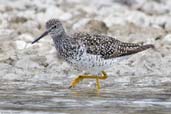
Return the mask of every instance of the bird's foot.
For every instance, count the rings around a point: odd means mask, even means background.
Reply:
[[[84,79],[96,79],[96,89],[99,91],[101,87],[100,88],[100,84],[99,80],[103,80],[107,79],[108,76],[107,76],[106,72],[102,71],[102,75],[101,76],[91,75],[81,75],[74,79],[71,83],[69,87],[69,88],[73,88],[74,87],[78,84],[80,84],[78,83]]]
[[[69,87],[69,88],[73,88],[74,87],[81,81],[82,81],[84,76],[80,75],[82,76],[79,76],[72,81]]]

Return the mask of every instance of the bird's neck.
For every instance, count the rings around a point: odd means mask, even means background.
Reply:
[[[54,42],[55,44],[55,42],[59,42],[63,39],[65,39],[67,35],[65,31],[66,30],[63,30],[57,33],[52,33],[50,34]]]
[[[64,30],[60,32],[59,31],[57,35],[55,32],[55,34],[51,34],[51,36],[55,45],[55,46],[58,52],[59,50],[63,44],[63,40],[64,42],[66,38],[67,40],[67,34]]]

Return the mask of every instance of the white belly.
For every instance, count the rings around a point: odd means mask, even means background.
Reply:
[[[81,56],[81,59],[79,56],[79,59],[73,59],[68,61],[72,64],[70,65],[72,65],[79,70],[82,70],[92,74],[96,74],[101,72],[102,71],[111,67],[112,65],[117,63],[122,60],[127,58],[129,56],[114,58],[108,59],[104,59],[99,56],[101,55],[93,55],[85,53]]]

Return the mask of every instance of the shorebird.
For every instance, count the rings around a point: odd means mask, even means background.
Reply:
[[[80,70],[84,70],[91,75],[80,75],[73,80],[70,85],[69,88],[75,87],[78,83],[84,79],[95,79],[96,81],[96,87],[99,91],[100,85],[99,80],[105,80],[108,76],[104,70],[105,70],[111,67],[118,62],[127,57],[131,55],[145,50],[150,48],[154,48],[154,45],[150,44],[145,45],[141,43],[130,43],[122,42],[112,37],[104,35],[89,33],[83,33],[79,32],[71,34],[70,35],[66,33],[60,20],[56,19],[50,19],[50,20],[46,22],[46,31],[31,43],[33,44],[45,36],[49,34],[52,38],[56,48],[58,57],[67,62],[74,67]]]

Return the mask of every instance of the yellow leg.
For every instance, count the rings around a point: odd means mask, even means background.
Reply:
[[[105,71],[100,72],[103,73],[101,74],[103,75],[98,78],[104,80],[108,78],[108,76]]]
[[[96,78],[96,89],[99,90],[100,90],[101,86],[100,88],[100,84],[98,76]]]
[[[99,79],[104,80],[108,77],[106,73],[103,71],[102,70],[102,75],[101,76],[89,75],[81,75],[74,79],[71,83],[69,87],[70,88],[75,87],[78,83],[84,79],[96,79],[96,87],[98,91],[100,88],[100,84]]]

